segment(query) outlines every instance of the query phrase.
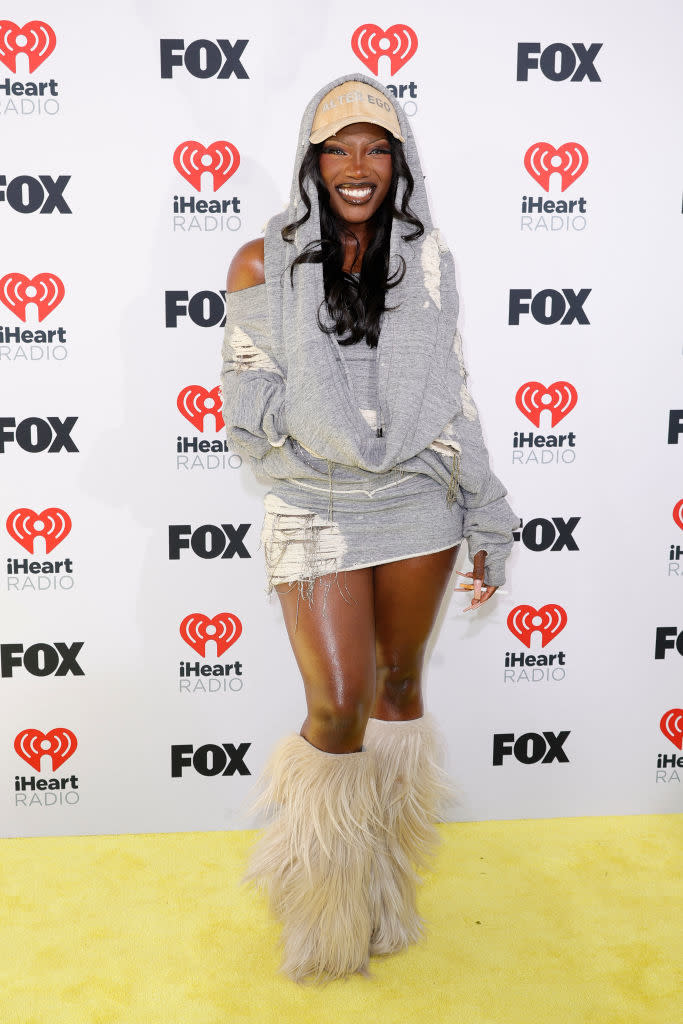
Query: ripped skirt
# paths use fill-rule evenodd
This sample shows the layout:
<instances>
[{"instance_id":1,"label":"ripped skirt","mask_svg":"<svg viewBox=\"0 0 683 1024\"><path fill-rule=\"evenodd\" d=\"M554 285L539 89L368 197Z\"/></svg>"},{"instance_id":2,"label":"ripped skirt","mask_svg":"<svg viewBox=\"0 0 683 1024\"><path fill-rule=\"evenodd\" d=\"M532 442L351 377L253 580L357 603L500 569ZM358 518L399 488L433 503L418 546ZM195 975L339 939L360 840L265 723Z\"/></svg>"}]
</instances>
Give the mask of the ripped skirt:
<instances>
[{"instance_id":1,"label":"ripped skirt","mask_svg":"<svg viewBox=\"0 0 683 1024\"><path fill-rule=\"evenodd\" d=\"M298 585L300 595L312 602L315 579L325 576L329 585L340 572L437 552L457 545L462 541L462 511L457 504L447 504L443 485L425 475L392 473L379 482L377 475L368 474L368 483L331 491L329 500L320 490L297 487L296 482L278 482L277 492L270 490L265 498L265 514L261 534L269 593L279 584Z\"/></svg>"}]
</instances>

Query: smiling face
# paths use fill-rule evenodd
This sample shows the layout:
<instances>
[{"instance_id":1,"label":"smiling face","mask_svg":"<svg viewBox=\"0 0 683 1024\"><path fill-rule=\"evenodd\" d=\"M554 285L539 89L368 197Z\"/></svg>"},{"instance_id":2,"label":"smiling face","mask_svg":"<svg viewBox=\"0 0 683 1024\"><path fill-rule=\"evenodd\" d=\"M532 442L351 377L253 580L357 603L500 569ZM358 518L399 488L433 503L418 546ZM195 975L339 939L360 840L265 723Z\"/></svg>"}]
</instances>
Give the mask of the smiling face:
<instances>
[{"instance_id":1,"label":"smiling face","mask_svg":"<svg viewBox=\"0 0 683 1024\"><path fill-rule=\"evenodd\" d=\"M337 218L352 227L369 221L381 206L390 189L392 177L392 159L387 132L378 125L361 122L347 125L325 141L319 155L319 168L322 179L329 192L331 209Z\"/></svg>"}]
</instances>

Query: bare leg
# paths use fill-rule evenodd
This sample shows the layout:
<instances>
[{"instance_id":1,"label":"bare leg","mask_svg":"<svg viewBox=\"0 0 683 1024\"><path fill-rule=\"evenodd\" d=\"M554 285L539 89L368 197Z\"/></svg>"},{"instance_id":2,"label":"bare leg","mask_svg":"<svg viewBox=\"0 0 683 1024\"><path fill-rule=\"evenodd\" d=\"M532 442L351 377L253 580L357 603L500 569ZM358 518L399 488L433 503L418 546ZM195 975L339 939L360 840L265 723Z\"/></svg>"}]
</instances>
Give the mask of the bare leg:
<instances>
[{"instance_id":1,"label":"bare leg","mask_svg":"<svg viewBox=\"0 0 683 1024\"><path fill-rule=\"evenodd\" d=\"M372 717L386 720L407 720L419 718L423 713L421 683L425 648L455 564L459 545L440 552L393 562L374 567L374 596L377 688Z\"/></svg>"},{"instance_id":2,"label":"bare leg","mask_svg":"<svg viewBox=\"0 0 683 1024\"><path fill-rule=\"evenodd\" d=\"M304 600L299 601L297 622L297 588L284 583L277 588L290 641L304 682L308 713L300 734L314 746L329 753L347 753L361 750L366 725L375 698L375 640L373 594L373 568L367 568L340 573L339 588L326 577L316 579L312 607ZM329 586L323 614L323 589Z\"/></svg>"}]
</instances>

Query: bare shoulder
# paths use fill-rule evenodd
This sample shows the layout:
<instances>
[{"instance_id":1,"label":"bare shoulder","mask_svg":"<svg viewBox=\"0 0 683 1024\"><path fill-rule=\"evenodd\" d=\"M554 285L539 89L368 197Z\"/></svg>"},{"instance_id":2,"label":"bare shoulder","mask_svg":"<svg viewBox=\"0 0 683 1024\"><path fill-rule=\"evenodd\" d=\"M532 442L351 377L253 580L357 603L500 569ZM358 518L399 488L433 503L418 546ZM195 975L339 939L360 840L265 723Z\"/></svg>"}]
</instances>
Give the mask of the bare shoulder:
<instances>
[{"instance_id":1,"label":"bare shoulder","mask_svg":"<svg viewBox=\"0 0 683 1024\"><path fill-rule=\"evenodd\" d=\"M227 292L234 292L265 283L264 264L264 238L258 238L245 243L236 253L229 267L227 279Z\"/></svg>"}]
</instances>

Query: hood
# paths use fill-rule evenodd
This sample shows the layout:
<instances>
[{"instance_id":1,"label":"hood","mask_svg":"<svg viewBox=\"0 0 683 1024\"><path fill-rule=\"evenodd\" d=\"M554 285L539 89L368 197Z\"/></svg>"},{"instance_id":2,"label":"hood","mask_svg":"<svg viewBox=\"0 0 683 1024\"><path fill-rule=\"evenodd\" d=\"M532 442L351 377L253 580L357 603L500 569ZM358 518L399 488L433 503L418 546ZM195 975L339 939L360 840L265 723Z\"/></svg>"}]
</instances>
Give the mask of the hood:
<instances>
[{"instance_id":1,"label":"hood","mask_svg":"<svg viewBox=\"0 0 683 1024\"><path fill-rule=\"evenodd\" d=\"M302 162L309 145L309 139L316 109L323 98L331 89L348 81L359 81L371 85L385 96L395 109L404 139L403 147L407 162L414 179L414 188L410 203L411 207L425 226L425 232L431 231L433 225L424 183L424 176L409 121L400 104L396 103L392 94L376 79L360 73L354 73L341 76L331 81L317 92L308 103L301 120L291 185L288 210L290 221L297 219L305 212L299 193L298 176ZM309 180L305 188L311 203L311 220L314 225L319 225L319 215L317 191ZM399 207L403 196L405 182L401 180L395 201Z\"/></svg>"}]
</instances>

